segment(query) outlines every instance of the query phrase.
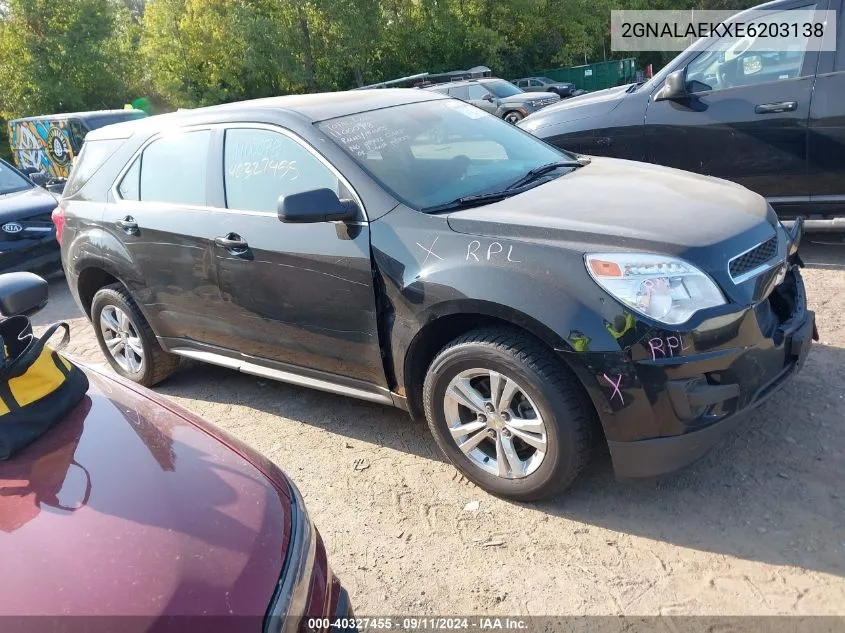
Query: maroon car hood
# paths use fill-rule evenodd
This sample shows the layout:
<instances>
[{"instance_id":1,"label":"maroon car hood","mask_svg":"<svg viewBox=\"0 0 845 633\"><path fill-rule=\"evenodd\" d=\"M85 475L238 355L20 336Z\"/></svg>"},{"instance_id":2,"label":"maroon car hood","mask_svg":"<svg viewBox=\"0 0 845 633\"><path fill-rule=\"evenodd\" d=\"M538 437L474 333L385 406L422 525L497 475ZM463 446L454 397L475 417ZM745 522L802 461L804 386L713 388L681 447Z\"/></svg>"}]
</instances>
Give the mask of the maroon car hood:
<instances>
[{"instance_id":1,"label":"maroon car hood","mask_svg":"<svg viewBox=\"0 0 845 633\"><path fill-rule=\"evenodd\" d=\"M264 615L279 578L290 532L290 494L282 474L246 448L190 414L147 391L86 368L92 387L73 413L28 448L0 466L0 615L55 614L186 615Z\"/></svg>"}]
</instances>

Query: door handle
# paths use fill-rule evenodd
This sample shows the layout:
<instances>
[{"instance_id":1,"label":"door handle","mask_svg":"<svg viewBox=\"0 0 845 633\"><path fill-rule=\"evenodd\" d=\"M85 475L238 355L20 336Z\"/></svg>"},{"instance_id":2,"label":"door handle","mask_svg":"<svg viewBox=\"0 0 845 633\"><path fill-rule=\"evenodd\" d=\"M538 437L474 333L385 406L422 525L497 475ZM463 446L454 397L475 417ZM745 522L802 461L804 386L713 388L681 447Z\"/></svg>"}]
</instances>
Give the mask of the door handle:
<instances>
[{"instance_id":1,"label":"door handle","mask_svg":"<svg viewBox=\"0 0 845 633\"><path fill-rule=\"evenodd\" d=\"M214 243L219 246L228 250L237 251L246 251L249 247L247 242L236 233L229 233L225 236L221 237L217 237L214 239Z\"/></svg>"},{"instance_id":2,"label":"door handle","mask_svg":"<svg viewBox=\"0 0 845 633\"><path fill-rule=\"evenodd\" d=\"M785 101L774 103L762 104L755 106L755 113L761 114L788 112L795 111L798 105L796 101Z\"/></svg>"},{"instance_id":3,"label":"door handle","mask_svg":"<svg viewBox=\"0 0 845 633\"><path fill-rule=\"evenodd\" d=\"M122 219L116 221L116 225L122 229L129 234L134 233L138 231L139 227L137 223L132 216L127 216Z\"/></svg>"}]
</instances>

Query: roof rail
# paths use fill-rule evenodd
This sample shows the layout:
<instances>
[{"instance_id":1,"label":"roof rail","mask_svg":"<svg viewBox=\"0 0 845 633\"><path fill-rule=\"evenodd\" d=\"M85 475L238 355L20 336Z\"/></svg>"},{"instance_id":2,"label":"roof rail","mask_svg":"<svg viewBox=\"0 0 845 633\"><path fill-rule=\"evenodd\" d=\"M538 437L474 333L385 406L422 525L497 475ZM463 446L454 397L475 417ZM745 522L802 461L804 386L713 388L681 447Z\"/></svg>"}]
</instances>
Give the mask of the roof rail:
<instances>
[{"instance_id":1,"label":"roof rail","mask_svg":"<svg viewBox=\"0 0 845 633\"><path fill-rule=\"evenodd\" d=\"M383 88L402 83L419 79L423 79L430 74L427 72L417 74L403 77L378 83L359 87L353 90L356 90Z\"/></svg>"}]
</instances>

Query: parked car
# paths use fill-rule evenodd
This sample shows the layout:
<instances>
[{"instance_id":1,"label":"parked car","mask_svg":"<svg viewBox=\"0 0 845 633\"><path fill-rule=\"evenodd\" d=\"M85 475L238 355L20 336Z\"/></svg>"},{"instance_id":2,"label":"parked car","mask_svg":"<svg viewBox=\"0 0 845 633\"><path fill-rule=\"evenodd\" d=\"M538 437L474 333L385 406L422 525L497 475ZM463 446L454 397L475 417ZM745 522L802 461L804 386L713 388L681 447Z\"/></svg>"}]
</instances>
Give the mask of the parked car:
<instances>
[{"instance_id":1,"label":"parked car","mask_svg":"<svg viewBox=\"0 0 845 633\"><path fill-rule=\"evenodd\" d=\"M837 52L819 52L806 47L783 53L761 53L745 41L737 41L738 56L724 53L724 36L700 40L679 55L649 81L596 92L548 108L520 123L523 128L552 144L575 152L645 161L732 180L766 197L783 219L791 219L799 215L818 214L818 219L807 220L807 228L845 228L845 127L841 125L845 104L840 97L845 91L845 33L839 29ZM759 6L755 11L769 11L768 22L795 26L806 19L806 12L790 12L792 8L808 9L808 4L789 0L779 0ZM825 0L814 5L817 11L834 8L842 15L842 0Z\"/></svg>"},{"instance_id":2,"label":"parked car","mask_svg":"<svg viewBox=\"0 0 845 633\"><path fill-rule=\"evenodd\" d=\"M47 272L60 269L60 253L55 238L55 228L51 220L51 213L57 207L58 199L53 194L38 186L22 173L0 158L0 273L28 270L38 272Z\"/></svg>"},{"instance_id":3,"label":"parked car","mask_svg":"<svg viewBox=\"0 0 845 633\"><path fill-rule=\"evenodd\" d=\"M190 616L228 616L216 625L213 618L204 620L202 630L230 630L236 617L239 631L281 631L285 619L346 617L350 612L348 596L328 566L324 544L309 518L298 490L275 465L242 443L175 404L138 385L72 360L85 371L91 387L82 402L44 435L0 465L0 552L5 570L0 579L0 616L143 616L155 619L157 630L177 630L163 625L172 619L181 631ZM17 305L19 312L30 313L47 303L47 284L33 274L23 281L9 274L0 276L0 306ZM34 630L27 620L5 617L4 631Z\"/></svg>"},{"instance_id":4,"label":"parked car","mask_svg":"<svg viewBox=\"0 0 845 633\"><path fill-rule=\"evenodd\" d=\"M9 140L15 162L19 168L41 186L60 194L75 158L78 154L83 143L85 136L90 130L123 121L136 119L147 116L144 111L132 109L124 109L44 115L15 119L8 122Z\"/></svg>"},{"instance_id":5,"label":"parked car","mask_svg":"<svg viewBox=\"0 0 845 633\"><path fill-rule=\"evenodd\" d=\"M470 105L430 91L385 89L283 97L197 109L92 131L55 215L69 287L94 327L103 352L117 373L149 386L171 374L179 357L199 359L245 372L408 409L425 417L442 452L470 479L493 493L519 499L538 499L566 488L586 464L599 420L618 474L645 477L677 469L698 457L801 365L815 330L795 257L801 224L788 234L764 199L736 184L652 165L602 158L581 161ZM447 144L432 140L446 129ZM92 157L109 155L100 165Z\"/></svg>"},{"instance_id":6,"label":"parked car","mask_svg":"<svg viewBox=\"0 0 845 633\"><path fill-rule=\"evenodd\" d=\"M516 123L530 114L559 101L561 96L551 92L526 93L509 82L502 79L490 78L488 79L474 79L433 85L424 89L459 99L497 116L510 123Z\"/></svg>"},{"instance_id":7,"label":"parked car","mask_svg":"<svg viewBox=\"0 0 845 633\"><path fill-rule=\"evenodd\" d=\"M565 99L574 96L577 90L574 84L566 82L558 82L546 77L532 77L513 80L512 83L525 92L543 92L554 93Z\"/></svg>"}]
</instances>

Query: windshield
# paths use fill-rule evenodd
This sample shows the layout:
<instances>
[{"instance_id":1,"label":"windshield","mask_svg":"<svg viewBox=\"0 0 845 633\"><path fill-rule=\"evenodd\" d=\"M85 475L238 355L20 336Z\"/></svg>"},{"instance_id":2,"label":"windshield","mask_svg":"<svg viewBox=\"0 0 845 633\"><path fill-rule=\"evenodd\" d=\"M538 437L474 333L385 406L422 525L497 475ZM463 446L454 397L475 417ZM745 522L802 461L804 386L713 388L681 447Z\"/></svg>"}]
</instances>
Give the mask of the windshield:
<instances>
[{"instance_id":1,"label":"windshield","mask_svg":"<svg viewBox=\"0 0 845 633\"><path fill-rule=\"evenodd\" d=\"M441 99L385 108L324 121L317 125L378 182L406 205L419 210L440 206L456 199L500 190L520 179L530 170L557 161L575 159L571 155L550 146L518 128L467 103L454 99Z\"/></svg>"},{"instance_id":2,"label":"windshield","mask_svg":"<svg viewBox=\"0 0 845 633\"><path fill-rule=\"evenodd\" d=\"M515 95L524 93L524 91L511 83L503 80L496 80L492 81L481 82L483 86L491 92L498 98L504 98Z\"/></svg>"},{"instance_id":3,"label":"windshield","mask_svg":"<svg viewBox=\"0 0 845 633\"><path fill-rule=\"evenodd\" d=\"M32 188L32 184L4 162L0 160L0 195L21 191Z\"/></svg>"}]
</instances>

